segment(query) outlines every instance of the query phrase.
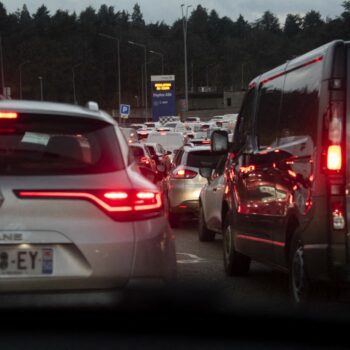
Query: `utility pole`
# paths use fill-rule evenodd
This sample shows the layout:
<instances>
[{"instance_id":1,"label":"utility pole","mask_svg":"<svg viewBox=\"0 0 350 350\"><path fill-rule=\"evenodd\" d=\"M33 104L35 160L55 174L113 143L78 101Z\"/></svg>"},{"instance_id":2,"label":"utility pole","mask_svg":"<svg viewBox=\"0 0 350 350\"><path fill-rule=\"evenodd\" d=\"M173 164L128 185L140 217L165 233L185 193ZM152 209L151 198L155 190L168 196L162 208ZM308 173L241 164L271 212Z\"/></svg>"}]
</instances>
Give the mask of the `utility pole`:
<instances>
[{"instance_id":1,"label":"utility pole","mask_svg":"<svg viewBox=\"0 0 350 350\"><path fill-rule=\"evenodd\" d=\"M145 75L144 79L145 91L145 107L146 117L146 121L148 121L148 91L147 84L148 86L147 75L147 49L146 45L138 43L132 41L128 41L129 44L140 47L144 49L144 69Z\"/></svg>"},{"instance_id":2,"label":"utility pole","mask_svg":"<svg viewBox=\"0 0 350 350\"><path fill-rule=\"evenodd\" d=\"M187 5L186 7L186 11L184 11L185 4L181 4L182 16L183 25L184 43L184 58L185 78L185 99L186 103L185 110L187 113L188 109L188 77L187 58L187 27L188 13L188 9L193 5Z\"/></svg>"},{"instance_id":3,"label":"utility pole","mask_svg":"<svg viewBox=\"0 0 350 350\"><path fill-rule=\"evenodd\" d=\"M2 41L2 37L0 33L0 52L1 68L1 79L2 89L1 94L3 94L4 96L5 91L5 87L4 72L3 55Z\"/></svg>"},{"instance_id":4,"label":"utility pole","mask_svg":"<svg viewBox=\"0 0 350 350\"><path fill-rule=\"evenodd\" d=\"M117 62L118 80L118 111L120 114L121 96L121 76L120 69L121 71L120 64L120 39L116 37L108 35L103 33L99 33L98 35L105 38L112 40L115 40L117 43Z\"/></svg>"}]
</instances>

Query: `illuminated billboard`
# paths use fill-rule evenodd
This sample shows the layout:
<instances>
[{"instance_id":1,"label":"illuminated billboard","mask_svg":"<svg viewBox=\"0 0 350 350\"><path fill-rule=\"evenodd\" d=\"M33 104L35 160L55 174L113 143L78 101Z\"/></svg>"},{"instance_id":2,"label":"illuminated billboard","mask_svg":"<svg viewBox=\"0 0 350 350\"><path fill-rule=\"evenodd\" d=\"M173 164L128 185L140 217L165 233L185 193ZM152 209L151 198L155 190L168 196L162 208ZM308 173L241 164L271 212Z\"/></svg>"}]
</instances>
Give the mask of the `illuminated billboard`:
<instances>
[{"instance_id":1,"label":"illuminated billboard","mask_svg":"<svg viewBox=\"0 0 350 350\"><path fill-rule=\"evenodd\" d=\"M154 121L158 121L160 117L167 116L176 116L175 89L175 75L157 75L155 76L151 76L152 100L152 118Z\"/></svg>"}]
</instances>

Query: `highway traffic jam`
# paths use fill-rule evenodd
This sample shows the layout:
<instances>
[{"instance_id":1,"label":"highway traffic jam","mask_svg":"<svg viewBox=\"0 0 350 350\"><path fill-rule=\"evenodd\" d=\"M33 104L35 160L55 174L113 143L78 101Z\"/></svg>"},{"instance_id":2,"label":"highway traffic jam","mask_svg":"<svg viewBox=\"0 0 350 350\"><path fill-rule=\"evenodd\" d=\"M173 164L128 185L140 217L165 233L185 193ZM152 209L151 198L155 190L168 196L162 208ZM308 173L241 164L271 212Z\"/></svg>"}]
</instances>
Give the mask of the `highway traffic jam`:
<instances>
[{"instance_id":1,"label":"highway traffic jam","mask_svg":"<svg viewBox=\"0 0 350 350\"><path fill-rule=\"evenodd\" d=\"M300 56L255 78L250 84L239 113L215 116L205 122L200 116L183 118L176 116L122 127L108 114L100 110L96 103L90 102L85 106L46 102L7 100L0 101L0 292L48 292L111 290L121 289L147 281L175 282L178 276L178 267L188 258L198 261L206 259L191 252L177 251L176 240L183 247L178 227L187 222L194 222L198 246L207 247L213 242L220 245L220 264L230 284L234 285L237 277L247 275L256 261L286 273L289 293L294 303L302 303L324 295L328 296L345 287L350 279L348 222L349 218L349 132L345 116L350 113L347 97L350 43L338 40Z\"/></svg>"}]
</instances>

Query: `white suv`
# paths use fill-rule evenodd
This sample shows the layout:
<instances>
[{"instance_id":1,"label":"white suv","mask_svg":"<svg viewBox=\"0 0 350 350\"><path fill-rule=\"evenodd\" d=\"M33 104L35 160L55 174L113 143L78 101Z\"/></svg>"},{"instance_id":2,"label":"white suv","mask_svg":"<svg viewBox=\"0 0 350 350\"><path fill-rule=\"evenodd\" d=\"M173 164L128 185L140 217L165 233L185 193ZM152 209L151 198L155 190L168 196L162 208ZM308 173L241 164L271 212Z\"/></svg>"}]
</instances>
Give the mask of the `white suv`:
<instances>
[{"instance_id":1,"label":"white suv","mask_svg":"<svg viewBox=\"0 0 350 350\"><path fill-rule=\"evenodd\" d=\"M143 177L129 155L128 146L113 118L103 112L90 110L82 107L61 104L21 101L0 101L0 112L0 291L52 291L75 290L84 291L118 289L142 278L169 280L175 276L176 268L174 243L164 211L163 196L155 186Z\"/></svg>"}]
</instances>

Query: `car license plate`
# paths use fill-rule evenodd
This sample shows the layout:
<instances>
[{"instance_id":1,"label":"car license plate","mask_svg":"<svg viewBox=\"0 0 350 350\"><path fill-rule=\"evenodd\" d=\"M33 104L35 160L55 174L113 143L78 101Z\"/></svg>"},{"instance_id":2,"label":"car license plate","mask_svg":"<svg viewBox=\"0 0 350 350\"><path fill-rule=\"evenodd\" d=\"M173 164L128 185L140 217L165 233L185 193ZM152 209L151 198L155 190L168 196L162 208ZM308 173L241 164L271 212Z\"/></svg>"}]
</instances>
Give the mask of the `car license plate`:
<instances>
[{"instance_id":1,"label":"car license plate","mask_svg":"<svg viewBox=\"0 0 350 350\"><path fill-rule=\"evenodd\" d=\"M11 247L0 247L0 276L3 275L49 275L53 273L53 263L54 249L45 247L41 248L34 247L26 248L19 246L13 246Z\"/></svg>"}]
</instances>

